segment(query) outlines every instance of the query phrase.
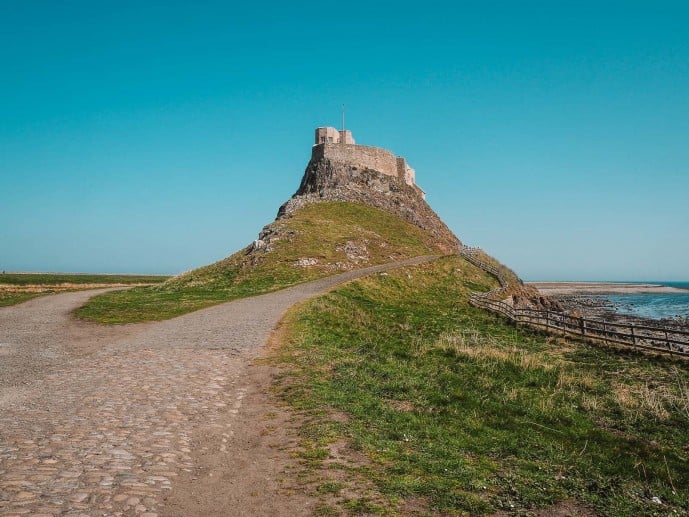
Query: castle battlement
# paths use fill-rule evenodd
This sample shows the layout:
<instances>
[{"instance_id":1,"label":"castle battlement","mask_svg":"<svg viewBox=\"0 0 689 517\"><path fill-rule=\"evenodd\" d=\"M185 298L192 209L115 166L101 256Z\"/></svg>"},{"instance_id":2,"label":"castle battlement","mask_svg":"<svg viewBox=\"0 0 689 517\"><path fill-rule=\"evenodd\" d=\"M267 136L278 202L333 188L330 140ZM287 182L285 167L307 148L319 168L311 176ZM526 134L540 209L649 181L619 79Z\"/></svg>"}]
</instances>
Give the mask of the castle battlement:
<instances>
[{"instance_id":1,"label":"castle battlement","mask_svg":"<svg viewBox=\"0 0 689 517\"><path fill-rule=\"evenodd\" d=\"M343 163L357 168L374 170L386 175L399 178L407 184L416 188L424 198L426 194L415 184L415 170L408 165L405 158L396 156L391 152L385 149L371 146L357 145L354 140L350 131L346 130L340 131L332 127L318 127L315 132L315 143L312 149L312 160L327 159L334 162Z\"/></svg>"}]
</instances>

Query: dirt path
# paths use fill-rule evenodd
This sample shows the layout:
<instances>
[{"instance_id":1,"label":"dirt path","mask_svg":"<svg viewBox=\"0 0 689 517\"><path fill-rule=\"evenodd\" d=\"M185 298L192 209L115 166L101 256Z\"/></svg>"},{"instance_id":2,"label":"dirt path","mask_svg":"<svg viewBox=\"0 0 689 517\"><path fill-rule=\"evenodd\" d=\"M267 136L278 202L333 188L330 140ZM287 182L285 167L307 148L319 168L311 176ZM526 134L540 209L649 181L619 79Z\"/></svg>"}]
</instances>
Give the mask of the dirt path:
<instances>
[{"instance_id":1,"label":"dirt path","mask_svg":"<svg viewBox=\"0 0 689 517\"><path fill-rule=\"evenodd\" d=\"M351 272L265 295L223 304L164 322L114 327L95 326L70 319L69 312L95 293L91 291L51 296L0 310L0 515L8 515L233 515L309 515L309 498L286 488L290 433L284 417L277 417L266 409L261 393L266 381L249 367L288 307L351 279L385 269L430 260L418 259Z\"/></svg>"}]
</instances>

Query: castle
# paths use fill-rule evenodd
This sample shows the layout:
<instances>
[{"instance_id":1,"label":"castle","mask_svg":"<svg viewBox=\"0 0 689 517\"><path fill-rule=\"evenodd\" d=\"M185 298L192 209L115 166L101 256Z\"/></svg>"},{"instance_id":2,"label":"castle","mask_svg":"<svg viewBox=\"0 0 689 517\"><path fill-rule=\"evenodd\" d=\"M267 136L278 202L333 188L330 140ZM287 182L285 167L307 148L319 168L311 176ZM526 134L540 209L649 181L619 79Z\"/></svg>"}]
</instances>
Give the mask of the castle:
<instances>
[{"instance_id":1,"label":"castle","mask_svg":"<svg viewBox=\"0 0 689 517\"><path fill-rule=\"evenodd\" d=\"M397 157L392 153L384 149L370 146L357 145L349 130L338 130L333 127L318 127L315 131L315 143L312 149L312 161L323 159L346 164L363 169L371 169L386 175L396 177L402 180L408 185L412 187L425 199L425 192L415 184L415 170L409 166L404 157Z\"/></svg>"},{"instance_id":2,"label":"castle","mask_svg":"<svg viewBox=\"0 0 689 517\"><path fill-rule=\"evenodd\" d=\"M370 206L390 213L413 225L428 231L435 238L440 249L447 253L453 253L462 244L426 202L424 192L415 183L415 173L403 157L397 157L388 150L369 146L357 145L350 131L340 131L333 127L317 127L315 131L315 140L310 159L296 193L279 208L276 220L280 221L291 217L299 210L308 205L327 202L348 203ZM259 236L260 243L253 245L252 252L270 245L272 227L267 227Z\"/></svg>"}]
</instances>

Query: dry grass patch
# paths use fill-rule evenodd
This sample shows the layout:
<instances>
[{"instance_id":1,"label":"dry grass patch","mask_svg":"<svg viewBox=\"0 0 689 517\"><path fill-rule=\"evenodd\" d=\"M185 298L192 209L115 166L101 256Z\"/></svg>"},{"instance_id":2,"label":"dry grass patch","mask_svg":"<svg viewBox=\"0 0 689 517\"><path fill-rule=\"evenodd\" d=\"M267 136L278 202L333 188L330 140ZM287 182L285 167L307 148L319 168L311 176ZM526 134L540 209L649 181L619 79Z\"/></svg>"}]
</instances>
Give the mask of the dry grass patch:
<instances>
[{"instance_id":1,"label":"dry grass patch","mask_svg":"<svg viewBox=\"0 0 689 517\"><path fill-rule=\"evenodd\" d=\"M548 354L529 351L521 347L517 343L505 345L504 340L499 340L494 337L481 332L477 329L470 328L451 332L443 332L435 341L421 344L419 352L422 354L427 353L431 350L437 350L483 361L494 361L504 363L510 363L524 369L539 369L550 370L561 365L561 361L553 362L552 357Z\"/></svg>"},{"instance_id":2,"label":"dry grass patch","mask_svg":"<svg viewBox=\"0 0 689 517\"><path fill-rule=\"evenodd\" d=\"M665 386L653 386L647 383L639 386L630 386L622 384L616 384L614 390L617 402L625 409L634 414L642 413L646 415L650 415L659 420L667 420L671 415L667 408L686 406L686 401L674 391Z\"/></svg>"}]
</instances>

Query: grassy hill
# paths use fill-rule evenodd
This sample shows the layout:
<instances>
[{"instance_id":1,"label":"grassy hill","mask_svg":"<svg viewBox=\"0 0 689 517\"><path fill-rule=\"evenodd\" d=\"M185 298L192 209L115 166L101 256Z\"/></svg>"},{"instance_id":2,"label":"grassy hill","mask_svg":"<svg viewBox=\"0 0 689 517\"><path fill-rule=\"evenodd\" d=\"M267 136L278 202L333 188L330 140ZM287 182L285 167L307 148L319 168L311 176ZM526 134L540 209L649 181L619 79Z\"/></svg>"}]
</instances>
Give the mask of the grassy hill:
<instances>
[{"instance_id":1,"label":"grassy hill","mask_svg":"<svg viewBox=\"0 0 689 517\"><path fill-rule=\"evenodd\" d=\"M289 311L281 331L281 345L272 359L285 372L276 385L283 398L304 414L300 456L304 467L303 482L320 501L319 515L365 514L406 515L689 515L689 366L687 362L557 338L515 327L491 314L468 305L469 291L493 288L495 281L459 256L449 256L427 264L397 270L356 281Z\"/></svg>"},{"instance_id":2,"label":"grassy hill","mask_svg":"<svg viewBox=\"0 0 689 517\"><path fill-rule=\"evenodd\" d=\"M173 278L159 285L109 293L93 298L75 313L81 318L104 323L123 323L165 319L229 300L263 293L347 270L400 260L417 256L441 253L436 240L427 232L385 211L363 205L343 202L328 202L304 206L288 218L278 220L270 226L271 237L269 250L254 249L250 246L220 261Z\"/></svg>"}]
</instances>

